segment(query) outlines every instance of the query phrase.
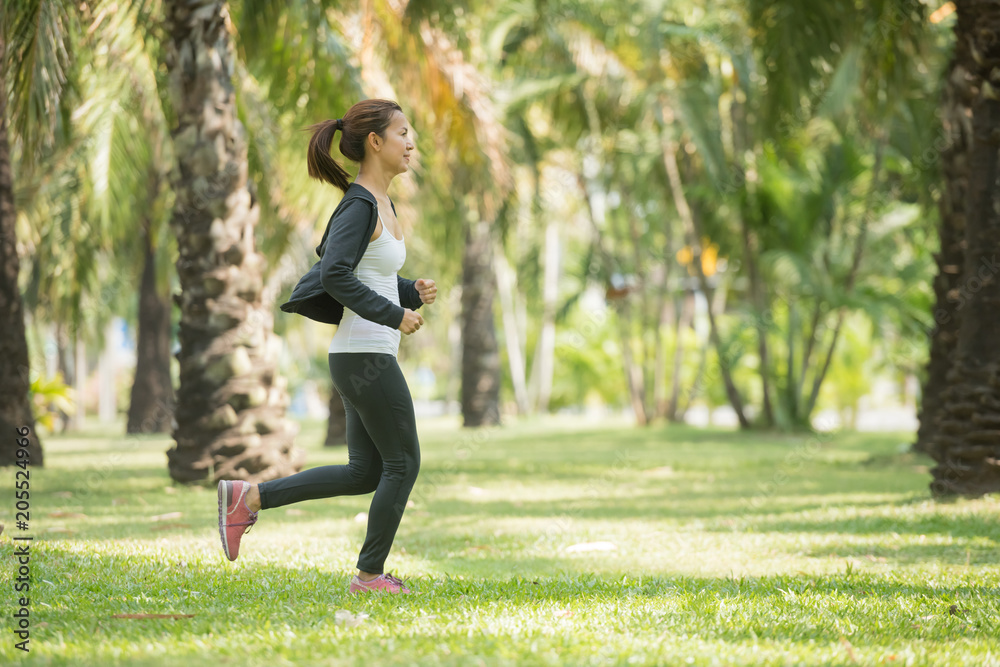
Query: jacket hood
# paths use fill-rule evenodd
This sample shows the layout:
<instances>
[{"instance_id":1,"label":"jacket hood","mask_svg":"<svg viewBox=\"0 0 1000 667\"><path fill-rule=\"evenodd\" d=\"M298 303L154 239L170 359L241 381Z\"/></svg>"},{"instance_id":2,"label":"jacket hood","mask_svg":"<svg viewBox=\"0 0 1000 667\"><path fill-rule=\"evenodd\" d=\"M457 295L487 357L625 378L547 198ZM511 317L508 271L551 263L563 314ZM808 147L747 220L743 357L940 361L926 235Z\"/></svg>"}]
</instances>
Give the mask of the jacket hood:
<instances>
[{"instance_id":1,"label":"jacket hood","mask_svg":"<svg viewBox=\"0 0 1000 667\"><path fill-rule=\"evenodd\" d=\"M372 193L362 186L355 182L350 184L343 197L337 206L333 215L351 200L360 198L368 202L373 206L377 206L377 201ZM320 243L316 250L317 255L322 256L322 250L325 246L326 240L330 230L330 224L328 223ZM333 216L331 214L331 221Z\"/></svg>"}]
</instances>

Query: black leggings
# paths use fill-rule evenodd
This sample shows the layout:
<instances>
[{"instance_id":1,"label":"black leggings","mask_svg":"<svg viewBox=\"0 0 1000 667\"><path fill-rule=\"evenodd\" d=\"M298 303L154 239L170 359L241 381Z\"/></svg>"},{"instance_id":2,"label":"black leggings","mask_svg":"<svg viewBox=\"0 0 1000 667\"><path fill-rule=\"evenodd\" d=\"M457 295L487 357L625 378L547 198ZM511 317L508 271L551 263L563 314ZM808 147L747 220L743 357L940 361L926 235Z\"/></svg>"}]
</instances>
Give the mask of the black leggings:
<instances>
[{"instance_id":1,"label":"black leggings","mask_svg":"<svg viewBox=\"0 0 1000 667\"><path fill-rule=\"evenodd\" d=\"M334 386L343 399L346 417L349 464L316 467L279 479L259 484L261 509L273 508L305 500L375 492L369 512L367 535L356 566L363 572L381 574L419 469L420 456L413 404L405 379L394 355L383 353L331 353L328 359Z\"/></svg>"}]
</instances>

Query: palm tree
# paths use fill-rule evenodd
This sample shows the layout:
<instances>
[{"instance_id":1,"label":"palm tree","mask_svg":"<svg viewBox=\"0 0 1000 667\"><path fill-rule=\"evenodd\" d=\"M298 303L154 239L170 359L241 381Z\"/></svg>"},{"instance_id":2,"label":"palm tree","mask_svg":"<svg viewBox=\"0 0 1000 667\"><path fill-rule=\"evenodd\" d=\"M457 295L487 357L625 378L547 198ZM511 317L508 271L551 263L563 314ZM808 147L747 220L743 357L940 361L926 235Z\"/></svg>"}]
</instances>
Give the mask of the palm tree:
<instances>
[{"instance_id":1,"label":"palm tree","mask_svg":"<svg viewBox=\"0 0 1000 667\"><path fill-rule=\"evenodd\" d=\"M694 155L704 180L713 185L709 202L683 177L670 158L678 153L676 143L664 145L664 160L679 211L687 198L695 207L701 198L707 210L717 210L720 196L734 213L733 224L719 218L706 220L707 235L729 245L727 254L739 259L748 281L746 299L739 310L748 316L735 331L753 331L757 340L757 366L761 381L761 425L807 428L850 308L886 306L868 286L880 265L872 248L877 247L870 228L890 203L881 195L885 136L865 126L888 124L902 97L896 92L911 89L922 42L918 8L907 0L858 4L852 0L814 4L782 0L752 0L745 9L746 30L735 24L709 22L698 30L668 24L657 27L678 42L696 35L715 52L693 71L723 70L710 80L680 81L663 116L679 118L675 131L698 147ZM741 393L720 367L730 401L738 416L742 411ZM713 323L712 338L721 362L727 348L742 353L741 345L722 345ZM810 208L782 206L794 191L802 192L794 200ZM820 158L822 180L807 185ZM689 232L697 256L701 234ZM760 71L766 75L767 86L758 85ZM867 105L865 100L887 100Z\"/></svg>"},{"instance_id":2,"label":"palm tree","mask_svg":"<svg viewBox=\"0 0 1000 667\"><path fill-rule=\"evenodd\" d=\"M484 64L475 62L446 35L444 20L432 21L417 2L401 11L384 0L373 0L365 23L379 26L387 69L401 82L399 92L412 104L418 118L439 125L444 145L439 147L442 155L448 156L447 177L461 234L440 230L450 248L462 253L461 290L461 325L462 367L461 400L464 427L499 425L500 358L493 312L496 288L493 258L504 206L513 185L506 153L506 131L489 92L492 84ZM438 187L442 186L442 174L427 177ZM375 63L374 57L362 57L364 63ZM370 49L374 42L371 35L365 37Z\"/></svg>"},{"instance_id":3,"label":"palm tree","mask_svg":"<svg viewBox=\"0 0 1000 667\"><path fill-rule=\"evenodd\" d=\"M963 62L960 57L970 57L969 50L959 44L945 76L942 112L946 144L940 153L941 171L944 176L944 187L939 202L940 218L939 231L940 249L935 256L938 272L933 284L935 297L929 356L922 392L919 418L920 423L913 449L927 454L938 431L938 424L943 408L943 393L948 384L947 377L954 361L953 356L958 340L960 315L959 300L955 296L962 287L964 256L966 194L969 176L969 149L972 142L970 122L973 87L970 81L970 70L975 63Z\"/></svg>"},{"instance_id":4,"label":"palm tree","mask_svg":"<svg viewBox=\"0 0 1000 667\"><path fill-rule=\"evenodd\" d=\"M149 23L159 3L137 3L124 11L112 11L89 33L86 41L93 58L84 85L88 95L82 107L80 133L93 137L87 174L91 184L85 189L92 193L91 214L107 237L100 250L121 270L138 278L136 368L126 422L126 433L167 432L172 424L174 397L171 375L171 303L158 268L166 264L166 212L164 204L167 177L164 165L170 160L168 128L156 82L155 39L146 38L140 27ZM132 299L130 289L124 296Z\"/></svg>"},{"instance_id":5,"label":"palm tree","mask_svg":"<svg viewBox=\"0 0 1000 667\"><path fill-rule=\"evenodd\" d=\"M242 83L238 101L241 116L248 119L249 157L252 189L259 198L260 218L256 227L262 253L268 259L264 307L273 310L272 298L291 280L291 284L304 272L323 227L316 228L317 221L325 225L337 195L328 185L298 175L306 172L304 144L281 141L282 137L298 135L304 119L321 120L349 106L364 94L359 69L351 59L350 32L354 20L341 12L353 10L351 6L327 0L316 2L262 0L238 3L233 19L236 26L237 77ZM326 385L331 394L325 446L340 446L346 442L346 418L341 398L326 376ZM296 317L277 322L282 326L301 326Z\"/></svg>"},{"instance_id":6,"label":"palm tree","mask_svg":"<svg viewBox=\"0 0 1000 667\"><path fill-rule=\"evenodd\" d=\"M148 192L151 205L141 221L142 271L139 285L138 308L138 331L136 345L136 372L132 387L126 427L127 433L166 432L170 428L175 402L170 369L171 359L171 304L158 285L156 231L158 226L152 216L160 190L161 175L158 166L150 165Z\"/></svg>"},{"instance_id":7,"label":"palm tree","mask_svg":"<svg viewBox=\"0 0 1000 667\"><path fill-rule=\"evenodd\" d=\"M0 267L0 321L6 323L0 329L0 426L7 434L26 427L32 433L28 449L32 466L43 466L43 451L37 435L29 397L31 376L25 327L25 317L19 285L20 261L17 250L16 223L10 128L20 147L22 173L31 171L37 158L63 130L63 119L68 117L68 95L73 51L70 36L76 28L78 6L67 2L30 1L0 5ZM17 441L6 437L0 446L0 466L17 463Z\"/></svg>"},{"instance_id":8,"label":"palm tree","mask_svg":"<svg viewBox=\"0 0 1000 667\"><path fill-rule=\"evenodd\" d=\"M511 51L527 45L542 71L533 83L536 90L553 91L551 107L559 106L568 137L582 125L590 128L589 146L632 142L623 160L639 166L647 159L641 147L661 144L661 170L602 184L596 178L584 179L600 200L616 189L649 208L651 199L657 206L649 219L680 220L697 270L704 236L725 246L726 254L739 262L750 282L749 293L733 310L748 317L742 322L710 315L710 336L719 360L720 379L742 425L747 426L744 394L734 376L742 350L739 333L745 329L756 333L764 424L772 426L780 419L807 426L849 308L864 300L873 266L866 215L838 222L840 238L833 240L849 249L832 258L842 279L839 293L786 301L774 326L764 326L766 316L779 311L774 285L794 291L796 282L781 279L772 263L780 256L791 258L783 238L772 229L772 216L746 174L761 176L761 168L745 158L777 153L772 169L780 173L811 132L833 124L843 141L829 147L827 176L837 176L838 151L856 159L858 141L868 132L857 123L846 122L847 110L863 110L863 118L885 122L889 108L868 109L853 102L859 91L868 99L897 100L894 90L906 90L920 39L919 20L910 20L916 8L910 0L859 3L854 0L814 4L783 0L757 0L711 11L699 27L669 21L671 6L647 18L640 3L572 3L532 22L517 16L525 5L511 3L497 22L510 32ZM660 260L660 284L646 278L658 273L643 269L643 249L663 247L629 228L635 216L621 215L621 233L603 221L615 216L588 203L598 240L606 238L606 248L596 248L608 271L631 270L646 285L614 306L620 319L644 322L643 332L660 329L664 316L679 318L682 308L667 309L663 298L672 262ZM634 409L641 423L651 414L671 413L665 388L663 340L655 337L649 354L644 341L626 325L622 333L624 360ZM877 146L865 145L870 168L838 184L839 190L820 190L825 200L815 202L829 208L850 197L842 210L873 209L881 182ZM801 215L793 221L804 233L796 261L813 264L812 251L831 245L816 217ZM552 80L565 73L567 59L599 84L577 96L578 113L567 102L564 83ZM662 192L642 198L635 193L649 177L661 181ZM694 276L702 292L710 296L716 289L703 276ZM603 150L596 163L616 166L613 151ZM654 109L657 126L650 129L641 110ZM669 223L658 239L674 240L676 224ZM648 385L654 386L655 408L647 407ZM615 99L631 99L630 109L615 107ZM731 213L724 219L716 213L722 203ZM606 168L617 177L628 169ZM550 47L541 56L540 43Z\"/></svg>"},{"instance_id":9,"label":"palm tree","mask_svg":"<svg viewBox=\"0 0 1000 667\"><path fill-rule=\"evenodd\" d=\"M601 280L607 283L609 296L609 310L614 312L630 402L639 424L648 424L657 409L668 410L664 388L665 376L652 371L664 357L659 325L664 315L678 312L666 308L668 266L671 261L671 220L658 208L641 221L632 213L637 205L652 209L660 190L649 186L649 161L615 149L621 135L639 133L645 138L649 123L642 112L641 96L629 75L624 82L610 73L623 71L622 64L602 40L609 31L602 25L598 10L610 9L581 4L556 9L511 2L498 6L489 38L494 58L504 64L498 78L509 82L503 91L509 123L517 128L524 148L522 158L533 171L534 189L532 210L537 209L539 165L549 162L575 175L584 213L592 229L593 249ZM531 387L540 386L550 374L557 309L552 281L558 278L551 239L564 231L557 228L559 214L550 211L539 214L539 222L545 221L545 272L538 344L534 352ZM529 116L546 116L544 136L534 137ZM626 273L638 278L636 289L621 289L613 282ZM612 195L626 199L619 210L602 204ZM592 163L601 167L594 173L583 165ZM653 393L647 390L649 376L654 376ZM654 217L663 221L663 225L651 224ZM571 305L580 294L568 297ZM622 105L623 98L634 100Z\"/></svg>"},{"instance_id":10,"label":"palm tree","mask_svg":"<svg viewBox=\"0 0 1000 667\"><path fill-rule=\"evenodd\" d=\"M476 207L476 220L467 224L465 228L466 239L462 260L462 367L461 402L464 427L476 427L500 424L499 396L500 384L500 359L493 310L496 285L493 267L494 229L487 218L478 213L483 209Z\"/></svg>"},{"instance_id":11,"label":"palm tree","mask_svg":"<svg viewBox=\"0 0 1000 667\"><path fill-rule=\"evenodd\" d=\"M38 466L43 464L41 444L37 437L29 397L30 379L27 341L25 332L24 315L18 279L20 267L17 249L16 227L10 147L8 136L6 81L6 21L0 27L0 316L6 324L0 328L0 429L5 434L24 433L16 430L26 428L32 435L28 452L31 465ZM6 437L0 447L0 465L14 465L17 461L17 441L12 437ZM2 9L2 18L6 19L7 9Z\"/></svg>"},{"instance_id":12,"label":"palm tree","mask_svg":"<svg viewBox=\"0 0 1000 667\"><path fill-rule=\"evenodd\" d=\"M300 469L305 455L292 442L297 429L284 416L287 399L284 380L277 374L273 346L269 344L273 322L270 310L262 307L263 258L257 251L253 230L260 210L248 187L247 147L242 126L237 118L232 77L234 62L229 36L229 8L223 1L170 0L164 3L167 35L165 62L170 78L172 107L178 123L172 133L177 167L173 188L177 198L171 223L178 245L177 270L182 290L177 299L180 309L180 383L176 413L175 445L167 452L171 477L182 482L234 478L258 481L285 476Z\"/></svg>"},{"instance_id":13,"label":"palm tree","mask_svg":"<svg viewBox=\"0 0 1000 667\"><path fill-rule=\"evenodd\" d=\"M994 37L1000 30L1000 14L996 0L958 0L955 60L968 69L952 79L958 91L956 106L968 98L971 115L967 170L946 171L949 193L964 193L965 245L964 267L956 298L961 309L957 341L935 431L930 435L928 451L938 464L932 471L931 492L940 496L959 494L973 496L1000 491L1000 448L997 444L1000 431L1000 390L996 381L1000 374L1000 349L996 345L996 332L1000 322L1000 284L996 254L1000 246L1000 193L995 186L1000 173L995 137L1000 128L1000 85L995 68L1000 59L1000 42Z\"/></svg>"},{"instance_id":14,"label":"palm tree","mask_svg":"<svg viewBox=\"0 0 1000 667\"><path fill-rule=\"evenodd\" d=\"M112 316L138 314L137 367L128 416L128 433L163 431L170 426L173 399L170 375L170 303L161 270L167 259L165 196L164 144L169 139L156 85L155 39L144 39L138 25L146 25L158 10L158 3L136 3L122 10L101 1L89 5L88 31L77 31L72 42L78 57L74 86L80 97L64 137L32 179L22 179L19 196L28 203L22 213L31 232L21 241L29 248L25 297L37 330L54 322L60 351L60 370L82 385L85 373L86 340L102 330ZM76 364L63 362L64 340L76 342Z\"/></svg>"}]
</instances>

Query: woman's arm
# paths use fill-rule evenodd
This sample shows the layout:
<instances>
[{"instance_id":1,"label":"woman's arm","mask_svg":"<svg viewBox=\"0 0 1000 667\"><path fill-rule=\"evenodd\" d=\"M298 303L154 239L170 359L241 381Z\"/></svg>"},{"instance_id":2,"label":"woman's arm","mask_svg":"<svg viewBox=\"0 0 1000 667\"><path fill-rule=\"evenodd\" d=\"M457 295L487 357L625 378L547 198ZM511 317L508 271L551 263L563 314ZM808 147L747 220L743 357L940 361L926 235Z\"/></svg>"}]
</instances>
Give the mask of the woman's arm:
<instances>
[{"instance_id":1,"label":"woman's arm","mask_svg":"<svg viewBox=\"0 0 1000 667\"><path fill-rule=\"evenodd\" d=\"M371 218L371 204L360 199L353 199L333 215L321 259L321 282L325 290L339 302L366 319L397 330L406 312L403 306L394 304L360 281L354 273L353 264L358 251L362 244Z\"/></svg>"},{"instance_id":2,"label":"woman's arm","mask_svg":"<svg viewBox=\"0 0 1000 667\"><path fill-rule=\"evenodd\" d=\"M400 303L403 307L413 310L420 308L423 304L418 292L415 287L415 280L410 280L402 277L397 274L397 280Z\"/></svg>"}]
</instances>

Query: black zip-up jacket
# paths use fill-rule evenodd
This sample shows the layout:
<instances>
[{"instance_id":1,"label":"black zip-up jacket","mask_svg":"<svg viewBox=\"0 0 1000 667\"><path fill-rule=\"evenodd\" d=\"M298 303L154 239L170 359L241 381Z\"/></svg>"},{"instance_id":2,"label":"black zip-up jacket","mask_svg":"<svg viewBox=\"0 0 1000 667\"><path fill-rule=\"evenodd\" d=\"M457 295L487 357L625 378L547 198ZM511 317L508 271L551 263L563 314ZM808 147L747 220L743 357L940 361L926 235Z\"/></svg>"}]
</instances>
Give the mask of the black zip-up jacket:
<instances>
[{"instance_id":1,"label":"black zip-up jacket","mask_svg":"<svg viewBox=\"0 0 1000 667\"><path fill-rule=\"evenodd\" d=\"M333 213L316 252L321 259L297 282L288 301L279 306L282 311L301 315L323 323L340 324L345 306L363 318L397 330L407 309L416 310L423 304L412 281L397 275L397 281L400 305L396 305L360 281L354 271L366 251L378 220L376 199L367 189L356 183L352 183Z\"/></svg>"}]
</instances>

